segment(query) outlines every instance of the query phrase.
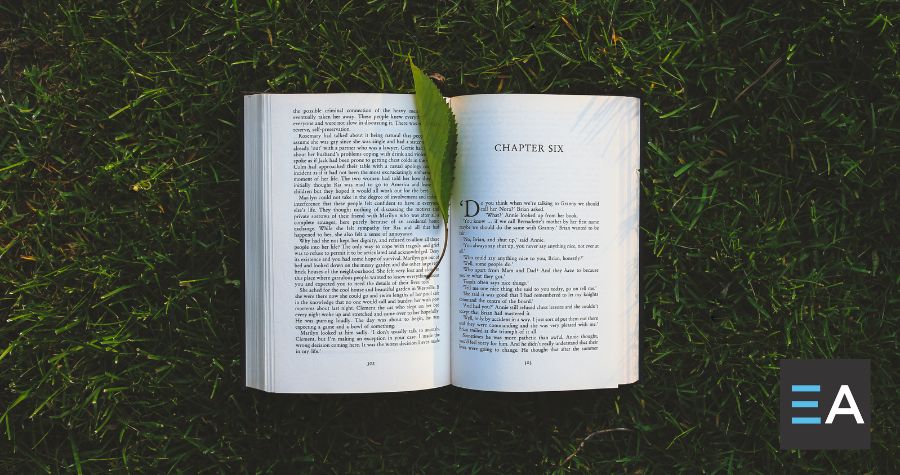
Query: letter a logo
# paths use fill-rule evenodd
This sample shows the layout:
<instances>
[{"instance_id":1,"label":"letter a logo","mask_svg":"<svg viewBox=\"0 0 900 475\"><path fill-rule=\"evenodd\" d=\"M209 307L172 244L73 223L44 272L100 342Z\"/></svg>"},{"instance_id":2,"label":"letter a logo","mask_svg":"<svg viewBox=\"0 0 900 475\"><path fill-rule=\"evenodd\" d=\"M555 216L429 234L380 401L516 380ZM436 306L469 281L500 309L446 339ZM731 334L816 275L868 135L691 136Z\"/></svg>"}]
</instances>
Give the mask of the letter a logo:
<instances>
[{"instance_id":1,"label":"letter a logo","mask_svg":"<svg viewBox=\"0 0 900 475\"><path fill-rule=\"evenodd\" d=\"M857 424L864 424L863 418L855 401L848 385L841 385L827 418L825 424L832 424L836 415L840 414L853 415ZM840 407L841 403L844 398L848 401L849 407Z\"/></svg>"},{"instance_id":2,"label":"letter a logo","mask_svg":"<svg viewBox=\"0 0 900 475\"><path fill-rule=\"evenodd\" d=\"M870 376L870 360L858 359L816 359L796 360L780 360L780 445L782 449L870 449L872 424Z\"/></svg>"}]
</instances>

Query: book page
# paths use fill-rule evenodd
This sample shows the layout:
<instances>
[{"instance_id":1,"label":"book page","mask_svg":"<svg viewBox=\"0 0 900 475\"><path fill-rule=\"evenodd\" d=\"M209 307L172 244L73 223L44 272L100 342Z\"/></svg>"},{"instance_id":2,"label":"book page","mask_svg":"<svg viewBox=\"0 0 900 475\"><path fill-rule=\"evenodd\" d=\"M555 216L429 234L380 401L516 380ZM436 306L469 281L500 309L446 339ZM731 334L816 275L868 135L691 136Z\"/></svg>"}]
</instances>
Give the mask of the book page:
<instances>
[{"instance_id":1,"label":"book page","mask_svg":"<svg viewBox=\"0 0 900 475\"><path fill-rule=\"evenodd\" d=\"M270 333L270 363L276 392L328 393L333 392L384 392L431 388L449 384L449 274L445 265L430 279L424 279L440 253L444 227L432 197L422 152L413 96L388 94L300 94L296 95L268 95L271 138L272 169L270 207L271 213L275 310Z\"/></svg>"},{"instance_id":2,"label":"book page","mask_svg":"<svg viewBox=\"0 0 900 475\"><path fill-rule=\"evenodd\" d=\"M459 149L452 216L452 384L473 389L501 391L551 391L615 387L637 379L638 311L639 99L622 97L532 95L479 95L455 97L450 101L459 125Z\"/></svg>"}]
</instances>

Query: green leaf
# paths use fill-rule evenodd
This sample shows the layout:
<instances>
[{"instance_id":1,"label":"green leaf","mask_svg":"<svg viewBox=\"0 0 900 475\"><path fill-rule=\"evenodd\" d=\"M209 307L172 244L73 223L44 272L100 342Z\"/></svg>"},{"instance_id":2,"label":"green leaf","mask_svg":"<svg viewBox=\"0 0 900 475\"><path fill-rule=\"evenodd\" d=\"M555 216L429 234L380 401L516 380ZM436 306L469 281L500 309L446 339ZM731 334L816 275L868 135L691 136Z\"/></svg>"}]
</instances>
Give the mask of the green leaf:
<instances>
[{"instance_id":1,"label":"green leaf","mask_svg":"<svg viewBox=\"0 0 900 475\"><path fill-rule=\"evenodd\" d=\"M435 84L410 60L415 88L415 101L423 147L429 172L432 189L443 220L446 226L449 216L450 196L453 184L457 142L457 128L455 119L449 106Z\"/></svg>"}]
</instances>

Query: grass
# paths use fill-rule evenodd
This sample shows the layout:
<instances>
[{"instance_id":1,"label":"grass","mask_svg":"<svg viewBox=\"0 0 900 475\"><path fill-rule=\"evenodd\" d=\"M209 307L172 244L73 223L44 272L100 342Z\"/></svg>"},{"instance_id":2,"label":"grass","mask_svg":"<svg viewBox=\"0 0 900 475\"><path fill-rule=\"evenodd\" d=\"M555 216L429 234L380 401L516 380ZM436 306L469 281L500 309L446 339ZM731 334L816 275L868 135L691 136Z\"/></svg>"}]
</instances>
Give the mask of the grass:
<instances>
[{"instance_id":1,"label":"grass","mask_svg":"<svg viewBox=\"0 0 900 475\"><path fill-rule=\"evenodd\" d=\"M0 434L0 471L13 473L133 471L536 472L540 471L777 473L787 471L893 473L899 470L898 407L898 115L898 10L888 2L691 2L687 1L483 3L370 1L300 7L274 0L266 2L4 2L0 7ZM612 92L642 95L646 143L642 176L643 367L641 383L627 389L555 394L496 394L447 389L405 394L342 396L274 396L243 389L240 384L241 253L241 92L412 92L407 53L427 72L442 73L447 95L494 92L602 94ZM871 358L874 408L871 451L781 451L778 447L778 363L781 358Z\"/></svg>"}]
</instances>

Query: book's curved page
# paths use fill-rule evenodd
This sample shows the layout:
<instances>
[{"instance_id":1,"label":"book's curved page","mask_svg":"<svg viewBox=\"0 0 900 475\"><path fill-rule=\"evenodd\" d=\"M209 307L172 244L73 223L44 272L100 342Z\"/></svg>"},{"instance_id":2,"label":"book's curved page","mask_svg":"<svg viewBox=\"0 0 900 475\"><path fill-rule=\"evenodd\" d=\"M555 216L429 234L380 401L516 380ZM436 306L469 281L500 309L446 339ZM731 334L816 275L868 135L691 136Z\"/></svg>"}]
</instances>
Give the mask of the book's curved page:
<instances>
[{"instance_id":1,"label":"book's curved page","mask_svg":"<svg viewBox=\"0 0 900 475\"><path fill-rule=\"evenodd\" d=\"M450 102L460 127L452 229L452 384L466 388L499 391L553 391L615 387L637 380L638 322L639 99L627 97L536 95L478 95L454 97Z\"/></svg>"},{"instance_id":2,"label":"book's curved page","mask_svg":"<svg viewBox=\"0 0 900 475\"><path fill-rule=\"evenodd\" d=\"M387 94L298 94L253 96L267 103L269 169L266 217L268 228L266 261L270 307L266 308L265 367L270 373L264 391L310 393L388 392L433 388L449 384L449 266L442 267L431 279L424 279L440 252L444 227L433 201L421 148L413 95Z\"/></svg>"}]
</instances>

